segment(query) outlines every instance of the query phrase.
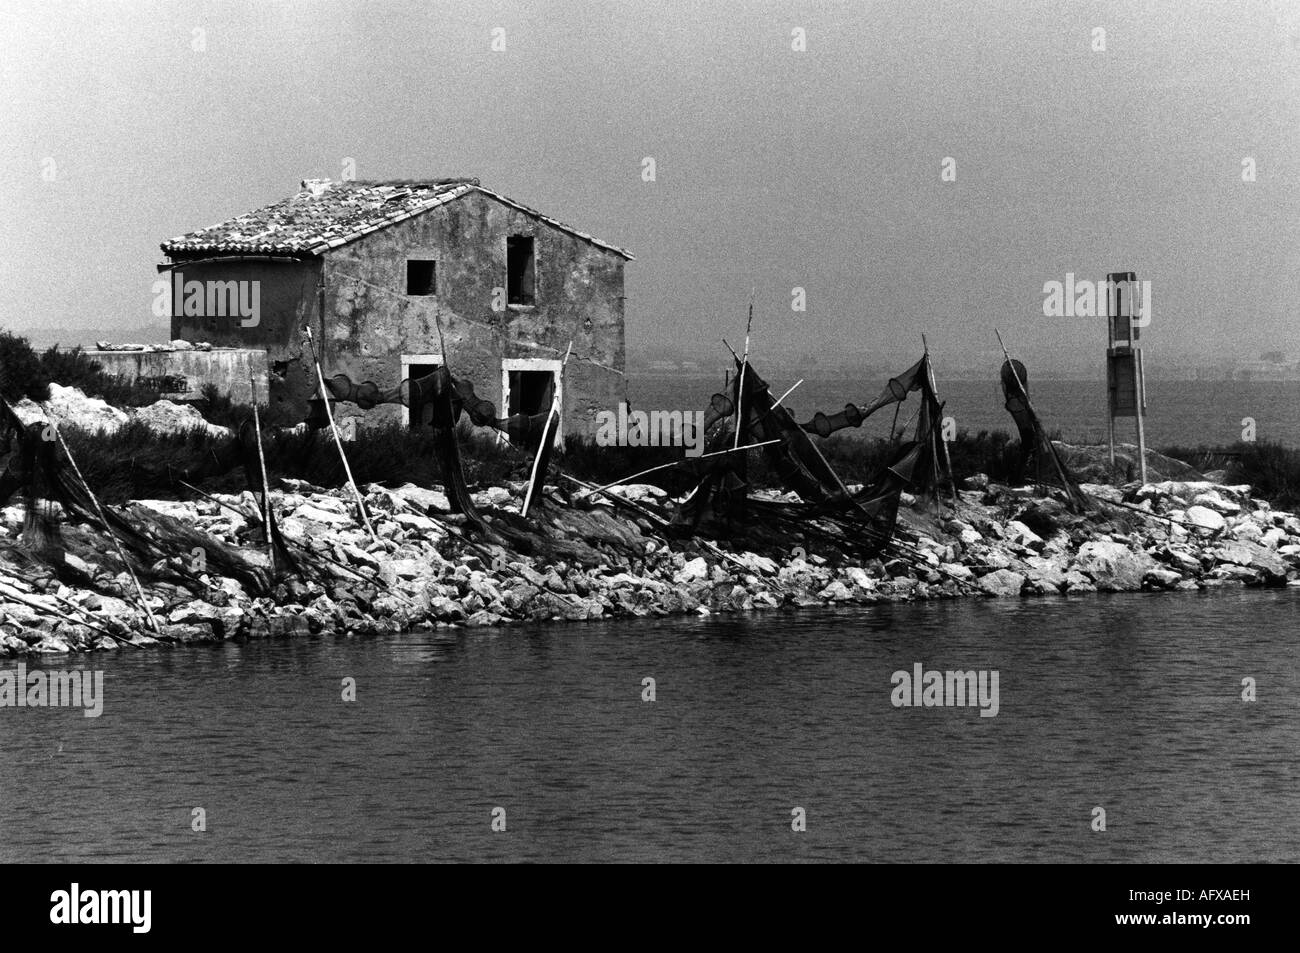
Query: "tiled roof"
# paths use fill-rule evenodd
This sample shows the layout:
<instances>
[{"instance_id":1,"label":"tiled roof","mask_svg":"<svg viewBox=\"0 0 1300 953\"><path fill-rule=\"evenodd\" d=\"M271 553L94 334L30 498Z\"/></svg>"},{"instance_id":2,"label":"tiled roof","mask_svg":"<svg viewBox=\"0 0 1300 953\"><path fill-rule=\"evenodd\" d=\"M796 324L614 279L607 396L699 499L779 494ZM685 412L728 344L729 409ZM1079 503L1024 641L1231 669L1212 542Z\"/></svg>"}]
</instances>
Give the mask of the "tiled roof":
<instances>
[{"instance_id":1,"label":"tiled roof","mask_svg":"<svg viewBox=\"0 0 1300 953\"><path fill-rule=\"evenodd\" d=\"M315 256L477 190L547 224L630 260L632 256L626 251L562 223L479 185L478 179L441 179L437 180L370 182L356 181L304 180L299 191L292 197L214 226L173 238L160 246L168 256L282 255L291 256Z\"/></svg>"}]
</instances>

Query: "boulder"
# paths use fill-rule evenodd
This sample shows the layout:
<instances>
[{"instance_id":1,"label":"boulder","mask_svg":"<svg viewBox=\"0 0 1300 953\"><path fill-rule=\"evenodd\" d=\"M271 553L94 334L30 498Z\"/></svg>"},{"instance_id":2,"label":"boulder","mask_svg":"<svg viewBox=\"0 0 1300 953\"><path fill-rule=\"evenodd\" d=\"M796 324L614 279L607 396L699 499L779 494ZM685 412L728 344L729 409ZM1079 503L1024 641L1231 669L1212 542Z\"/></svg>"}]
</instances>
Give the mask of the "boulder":
<instances>
[{"instance_id":1,"label":"boulder","mask_svg":"<svg viewBox=\"0 0 1300 953\"><path fill-rule=\"evenodd\" d=\"M852 593L846 585L841 581L837 580L831 583L818 593L819 598L834 601L846 601L852 598Z\"/></svg>"},{"instance_id":2,"label":"boulder","mask_svg":"<svg viewBox=\"0 0 1300 953\"><path fill-rule=\"evenodd\" d=\"M1028 579L1032 588L1041 593L1060 592L1066 584L1066 569L1064 560L1059 558L1053 559L1040 556L1032 556L1025 561L1029 568Z\"/></svg>"},{"instance_id":3,"label":"boulder","mask_svg":"<svg viewBox=\"0 0 1300 953\"><path fill-rule=\"evenodd\" d=\"M706 578L708 574L708 566L706 560L702 557L696 557L685 564L674 576L674 581L680 584Z\"/></svg>"},{"instance_id":4,"label":"boulder","mask_svg":"<svg viewBox=\"0 0 1300 953\"><path fill-rule=\"evenodd\" d=\"M1143 582L1152 588L1169 589L1174 587L1183 580L1179 573L1164 568L1157 568L1148 571Z\"/></svg>"},{"instance_id":5,"label":"boulder","mask_svg":"<svg viewBox=\"0 0 1300 953\"><path fill-rule=\"evenodd\" d=\"M1010 542L1023 547L1035 549L1041 549L1045 541L1025 524L1017 520L1011 520L1005 525L1006 537Z\"/></svg>"},{"instance_id":6,"label":"boulder","mask_svg":"<svg viewBox=\"0 0 1300 953\"><path fill-rule=\"evenodd\" d=\"M427 513L431 511L439 513L450 513L450 505L445 493L439 490L429 489L408 483L390 491L384 491L420 513Z\"/></svg>"},{"instance_id":7,"label":"boulder","mask_svg":"<svg viewBox=\"0 0 1300 953\"><path fill-rule=\"evenodd\" d=\"M86 431L100 431L107 434L115 433L128 422L128 415L98 398L87 397L79 388L50 383L50 398L45 404L53 417L59 424L73 426ZM26 398L14 405L14 411L24 423L43 422L49 419L42 409L32 400Z\"/></svg>"},{"instance_id":8,"label":"boulder","mask_svg":"<svg viewBox=\"0 0 1300 953\"><path fill-rule=\"evenodd\" d=\"M1286 566L1278 554L1256 543L1239 541L1221 544L1210 552L1220 563L1252 568L1263 573L1265 577L1278 581L1286 580Z\"/></svg>"},{"instance_id":9,"label":"boulder","mask_svg":"<svg viewBox=\"0 0 1300 953\"><path fill-rule=\"evenodd\" d=\"M1184 520L1200 528L1213 532L1219 532L1226 528L1226 521L1220 513L1207 507L1199 505L1189 506L1183 515Z\"/></svg>"},{"instance_id":10,"label":"boulder","mask_svg":"<svg viewBox=\"0 0 1300 953\"><path fill-rule=\"evenodd\" d=\"M1223 514L1238 513L1242 507L1237 503L1224 498L1217 488L1211 488L1198 493L1192 498L1191 503L1196 506L1209 508Z\"/></svg>"},{"instance_id":11,"label":"boulder","mask_svg":"<svg viewBox=\"0 0 1300 953\"><path fill-rule=\"evenodd\" d=\"M411 530L421 534L439 531L436 523L428 517L412 513L403 513L394 514L393 520L404 529Z\"/></svg>"},{"instance_id":12,"label":"boulder","mask_svg":"<svg viewBox=\"0 0 1300 953\"><path fill-rule=\"evenodd\" d=\"M1052 441L1067 468L1073 471L1077 479L1101 482L1109 477L1111 470L1109 462L1109 447L1105 445L1074 446L1057 441ZM1198 481L1203 479L1202 473L1184 462L1148 449L1146 453L1147 476L1150 481ZM1137 445L1118 442L1115 446L1115 470L1129 479L1136 479L1140 469L1138 460L1139 454Z\"/></svg>"},{"instance_id":13,"label":"boulder","mask_svg":"<svg viewBox=\"0 0 1300 953\"><path fill-rule=\"evenodd\" d=\"M1087 576L1076 570L1071 570L1066 573L1065 590L1068 593L1092 593L1097 591L1097 588Z\"/></svg>"},{"instance_id":14,"label":"boulder","mask_svg":"<svg viewBox=\"0 0 1300 953\"><path fill-rule=\"evenodd\" d=\"M995 597L1012 597L1020 595L1026 580L1025 575L1006 569L1000 569L979 578L979 586L983 592Z\"/></svg>"},{"instance_id":15,"label":"boulder","mask_svg":"<svg viewBox=\"0 0 1300 953\"><path fill-rule=\"evenodd\" d=\"M197 409L190 405L175 403L169 400L161 400L142 408L133 408L127 413L130 421L140 423L156 433L166 435L184 433L195 430L200 431L211 437L223 437L231 435L229 429L208 422Z\"/></svg>"},{"instance_id":16,"label":"boulder","mask_svg":"<svg viewBox=\"0 0 1300 953\"><path fill-rule=\"evenodd\" d=\"M1144 578L1149 571L1158 567L1154 559L1145 552L1134 552L1118 542L1107 541L1090 541L1080 546L1074 562L1074 568L1088 576L1100 591L1134 591L1140 589Z\"/></svg>"}]
</instances>

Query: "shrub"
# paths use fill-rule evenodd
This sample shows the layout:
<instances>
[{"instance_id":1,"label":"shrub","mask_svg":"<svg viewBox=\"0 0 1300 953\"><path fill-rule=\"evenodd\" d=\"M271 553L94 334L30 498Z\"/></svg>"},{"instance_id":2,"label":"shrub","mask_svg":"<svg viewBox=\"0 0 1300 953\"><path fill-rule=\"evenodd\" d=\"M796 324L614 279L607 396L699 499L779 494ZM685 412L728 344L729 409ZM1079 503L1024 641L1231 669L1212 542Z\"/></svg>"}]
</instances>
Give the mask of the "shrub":
<instances>
[{"instance_id":1,"label":"shrub","mask_svg":"<svg viewBox=\"0 0 1300 953\"><path fill-rule=\"evenodd\" d=\"M4 331L0 331L0 392L7 401L15 402L27 397L40 402L48 399L50 380L41 361L26 338Z\"/></svg>"},{"instance_id":2,"label":"shrub","mask_svg":"<svg viewBox=\"0 0 1300 953\"><path fill-rule=\"evenodd\" d=\"M1284 509L1290 509L1300 505L1300 451L1287 448L1278 443L1265 441L1256 443L1240 443L1234 448L1239 454L1229 466L1227 479L1228 483L1249 483L1255 494Z\"/></svg>"}]
</instances>

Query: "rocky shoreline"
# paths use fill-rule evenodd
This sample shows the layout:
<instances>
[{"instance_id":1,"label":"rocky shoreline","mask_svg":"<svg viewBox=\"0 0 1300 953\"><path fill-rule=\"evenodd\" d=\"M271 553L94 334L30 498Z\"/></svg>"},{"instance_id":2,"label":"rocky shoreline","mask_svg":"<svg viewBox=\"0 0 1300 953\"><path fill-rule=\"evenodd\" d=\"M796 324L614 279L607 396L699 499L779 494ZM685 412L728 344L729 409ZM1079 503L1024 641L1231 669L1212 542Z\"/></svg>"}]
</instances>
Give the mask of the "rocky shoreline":
<instances>
[{"instance_id":1,"label":"rocky shoreline","mask_svg":"<svg viewBox=\"0 0 1300 953\"><path fill-rule=\"evenodd\" d=\"M364 488L378 542L359 525L346 493L288 481L271 495L285 537L325 559L336 577L328 583L292 581L279 585L273 597L251 597L235 579L203 574L208 598L152 577L143 580L160 633L152 632L107 541L89 527L60 527L70 545L64 559L88 585L78 588L14 558L24 510L14 505L0 511L0 657L57 654L150 645L325 634L370 635L424 626L472 626L753 610L972 596L997 597L1146 590L1197 590L1226 586L1300 586L1300 519L1251 498L1250 487L1173 481L1121 488L1085 484L1088 494L1115 503L1087 516L1071 515L1060 500L1033 490L998 486L977 475L962 492L958 518L928 501L906 500L899 517L909 556L847 564L792 546L788 552L733 551L702 541L666 541L652 521L604 503L581 510L552 505L553 523L572 538L573 548L602 555L597 565L574 558L539 562L498 547L467 545L441 491L412 486ZM137 504L189 523L265 565L268 558L256 535L253 497L247 494L191 502L141 501ZM486 513L518 513L521 486L491 488L475 495ZM663 491L641 484L613 490L626 500L654 501ZM601 538L618 539L633 557L600 550Z\"/></svg>"}]
</instances>

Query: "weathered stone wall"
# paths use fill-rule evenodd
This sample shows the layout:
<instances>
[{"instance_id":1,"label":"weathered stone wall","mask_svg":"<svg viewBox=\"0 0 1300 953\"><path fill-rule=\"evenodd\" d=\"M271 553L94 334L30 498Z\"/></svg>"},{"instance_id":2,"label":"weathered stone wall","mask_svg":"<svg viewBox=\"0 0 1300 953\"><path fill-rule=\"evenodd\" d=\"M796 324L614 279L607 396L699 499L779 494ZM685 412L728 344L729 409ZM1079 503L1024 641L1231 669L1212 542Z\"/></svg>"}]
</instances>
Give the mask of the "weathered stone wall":
<instances>
[{"instance_id":1,"label":"weathered stone wall","mask_svg":"<svg viewBox=\"0 0 1300 953\"><path fill-rule=\"evenodd\" d=\"M220 348L209 351L191 350L113 351L88 350L84 353L99 364L105 373L129 380L144 378L183 378L185 388L165 391L161 395L168 398L193 399L199 397L205 384L212 383L238 403L249 404L252 399L252 380L256 384L258 400L265 403L268 395L268 365L265 351L256 349L237 349Z\"/></svg>"}]
</instances>

